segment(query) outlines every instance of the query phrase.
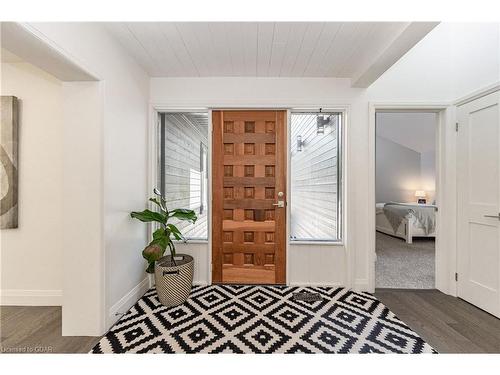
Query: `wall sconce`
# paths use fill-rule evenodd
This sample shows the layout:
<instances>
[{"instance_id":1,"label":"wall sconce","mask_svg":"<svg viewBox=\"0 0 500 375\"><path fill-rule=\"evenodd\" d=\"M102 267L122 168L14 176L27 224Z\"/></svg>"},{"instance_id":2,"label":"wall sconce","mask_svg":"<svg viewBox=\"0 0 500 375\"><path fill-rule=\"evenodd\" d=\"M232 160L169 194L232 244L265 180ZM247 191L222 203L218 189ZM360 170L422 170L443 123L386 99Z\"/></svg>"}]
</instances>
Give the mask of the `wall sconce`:
<instances>
[{"instance_id":1,"label":"wall sconce","mask_svg":"<svg viewBox=\"0 0 500 375\"><path fill-rule=\"evenodd\" d=\"M304 142L303 143L301 135L297 135L297 151L300 152L302 151Z\"/></svg>"},{"instance_id":2,"label":"wall sconce","mask_svg":"<svg viewBox=\"0 0 500 375\"><path fill-rule=\"evenodd\" d=\"M324 134L325 130L325 126L329 124L331 119L330 116L317 115L317 135Z\"/></svg>"}]
</instances>

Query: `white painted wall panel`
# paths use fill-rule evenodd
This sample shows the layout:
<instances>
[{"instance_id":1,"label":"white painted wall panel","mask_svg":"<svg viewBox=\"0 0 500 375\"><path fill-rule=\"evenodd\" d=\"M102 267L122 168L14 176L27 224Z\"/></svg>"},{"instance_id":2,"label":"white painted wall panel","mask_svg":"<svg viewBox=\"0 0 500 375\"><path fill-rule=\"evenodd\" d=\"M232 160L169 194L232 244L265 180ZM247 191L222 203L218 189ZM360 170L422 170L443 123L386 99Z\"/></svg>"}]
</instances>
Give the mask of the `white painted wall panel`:
<instances>
[{"instance_id":1,"label":"white painted wall panel","mask_svg":"<svg viewBox=\"0 0 500 375\"><path fill-rule=\"evenodd\" d=\"M376 202L386 203L389 202L415 202L415 191L421 189L421 158L419 153L383 137L377 136L376 139Z\"/></svg>"},{"instance_id":2,"label":"white painted wall panel","mask_svg":"<svg viewBox=\"0 0 500 375\"><path fill-rule=\"evenodd\" d=\"M2 304L27 305L61 305L63 284L63 244L62 240L63 210L61 196L63 196L63 94L62 83L57 79L32 65L25 63L1 64L2 73L1 95L17 96L19 100L19 209L19 227L15 229L6 229L1 231L0 239L1 257L1 290Z\"/></svg>"}]
</instances>

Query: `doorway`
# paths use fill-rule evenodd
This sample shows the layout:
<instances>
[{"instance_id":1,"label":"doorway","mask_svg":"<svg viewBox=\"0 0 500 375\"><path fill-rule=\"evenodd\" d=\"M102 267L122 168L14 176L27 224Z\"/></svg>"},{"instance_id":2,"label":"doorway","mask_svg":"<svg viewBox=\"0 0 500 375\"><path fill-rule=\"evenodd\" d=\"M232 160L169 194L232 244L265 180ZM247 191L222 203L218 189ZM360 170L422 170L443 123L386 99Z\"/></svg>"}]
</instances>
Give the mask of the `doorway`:
<instances>
[{"instance_id":1,"label":"doorway","mask_svg":"<svg viewBox=\"0 0 500 375\"><path fill-rule=\"evenodd\" d=\"M380 111L375 114L375 231L375 251L376 255L375 268L375 287L397 289L434 289L435 285L437 216L438 205L436 201L438 116L437 112L413 111Z\"/></svg>"},{"instance_id":2,"label":"doorway","mask_svg":"<svg viewBox=\"0 0 500 375\"><path fill-rule=\"evenodd\" d=\"M233 284L285 284L286 276L286 171L286 111L260 110L213 110L212 115L212 200L212 282Z\"/></svg>"}]
</instances>

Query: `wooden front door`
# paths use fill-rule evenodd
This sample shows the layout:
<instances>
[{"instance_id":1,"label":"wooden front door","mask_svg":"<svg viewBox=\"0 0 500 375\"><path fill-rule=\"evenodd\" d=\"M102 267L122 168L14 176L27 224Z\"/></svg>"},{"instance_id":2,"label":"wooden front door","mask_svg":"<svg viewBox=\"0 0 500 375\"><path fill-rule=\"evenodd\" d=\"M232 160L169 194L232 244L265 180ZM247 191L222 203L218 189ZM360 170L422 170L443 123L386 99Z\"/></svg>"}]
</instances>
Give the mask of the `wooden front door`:
<instances>
[{"instance_id":1,"label":"wooden front door","mask_svg":"<svg viewBox=\"0 0 500 375\"><path fill-rule=\"evenodd\" d=\"M213 199L212 210L212 282L217 283L256 284L285 284L286 188L286 111L263 111L213 111L212 121L213 125L212 192Z\"/></svg>"}]
</instances>

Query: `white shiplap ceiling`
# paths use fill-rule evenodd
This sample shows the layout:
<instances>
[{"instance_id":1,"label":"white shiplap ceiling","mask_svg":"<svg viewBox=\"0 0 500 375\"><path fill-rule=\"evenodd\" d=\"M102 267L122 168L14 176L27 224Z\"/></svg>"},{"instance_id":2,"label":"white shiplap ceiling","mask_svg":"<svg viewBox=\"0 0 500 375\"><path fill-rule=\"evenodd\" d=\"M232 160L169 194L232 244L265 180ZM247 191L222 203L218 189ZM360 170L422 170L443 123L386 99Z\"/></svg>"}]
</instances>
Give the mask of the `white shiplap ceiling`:
<instances>
[{"instance_id":1,"label":"white shiplap ceiling","mask_svg":"<svg viewBox=\"0 0 500 375\"><path fill-rule=\"evenodd\" d=\"M108 29L145 70L153 77L199 77L222 76L289 77L337 77L363 81L361 86L371 83L381 74L433 28L437 23L379 22L198 22L152 22L130 23L105 23Z\"/></svg>"}]
</instances>

